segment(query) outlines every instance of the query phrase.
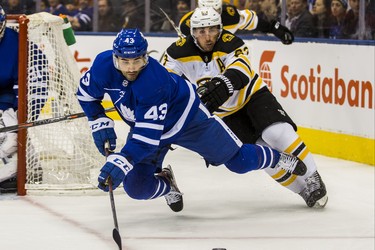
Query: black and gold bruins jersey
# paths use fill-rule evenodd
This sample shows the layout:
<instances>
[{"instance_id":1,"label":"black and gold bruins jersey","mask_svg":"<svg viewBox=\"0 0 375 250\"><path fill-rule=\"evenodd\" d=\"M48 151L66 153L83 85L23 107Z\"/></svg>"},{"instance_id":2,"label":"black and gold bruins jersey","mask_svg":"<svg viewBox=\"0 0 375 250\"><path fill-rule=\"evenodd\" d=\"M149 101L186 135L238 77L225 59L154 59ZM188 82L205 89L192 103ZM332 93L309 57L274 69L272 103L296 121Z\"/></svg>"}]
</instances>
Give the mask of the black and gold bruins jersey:
<instances>
[{"instance_id":1,"label":"black and gold bruins jersey","mask_svg":"<svg viewBox=\"0 0 375 250\"><path fill-rule=\"evenodd\" d=\"M234 94L214 113L222 118L235 112L244 106L249 100L251 95L266 85L256 72L252 70L250 61L248 57L249 52L248 48L242 39L227 31L223 31L212 52L206 53L200 51L194 42L194 39L190 36L180 39L168 48L162 57L161 62L168 70L184 77L194 84L200 85L218 74L223 74L229 69L234 70L243 83L240 84L242 88L234 91Z\"/></svg>"},{"instance_id":2,"label":"black and gold bruins jersey","mask_svg":"<svg viewBox=\"0 0 375 250\"><path fill-rule=\"evenodd\" d=\"M238 10L235 6L231 5L223 4L222 7L222 12L221 16L223 27L224 29L234 33L238 30L252 30L256 29L258 22L258 18L255 12L247 9L243 10ZM191 11L184 15L181 19L179 23L179 27L182 33L186 36L190 35L190 19L194 11Z\"/></svg>"}]
</instances>

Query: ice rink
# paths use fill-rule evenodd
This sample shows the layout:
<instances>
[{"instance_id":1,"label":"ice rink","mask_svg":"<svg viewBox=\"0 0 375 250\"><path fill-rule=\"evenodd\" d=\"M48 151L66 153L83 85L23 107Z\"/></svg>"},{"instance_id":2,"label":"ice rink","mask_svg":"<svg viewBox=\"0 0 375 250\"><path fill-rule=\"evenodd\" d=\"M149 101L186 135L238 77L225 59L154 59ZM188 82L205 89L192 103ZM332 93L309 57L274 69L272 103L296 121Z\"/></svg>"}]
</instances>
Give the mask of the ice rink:
<instances>
[{"instance_id":1,"label":"ice rink","mask_svg":"<svg viewBox=\"0 0 375 250\"><path fill-rule=\"evenodd\" d=\"M308 208L300 197L277 184L263 171L254 172L243 175L237 175L230 172L223 166L206 168L203 160L197 155L181 148L169 153L165 162L173 166L180 189L184 192L184 210L179 213L172 212L166 204L164 198L148 201L136 201L129 198L120 190L116 190L115 195L120 232L124 250L211 250L217 246L229 250L268 249L349 249L374 250L374 167L366 165L315 155L319 169L328 189L329 201L326 208L322 210ZM12 195L0 195L0 213L1 219L0 248L12 250L42 250L85 249L89 250L118 249L112 238L113 222L108 194L103 193L99 195L71 196L39 196L31 195L23 197Z\"/></svg>"}]
</instances>

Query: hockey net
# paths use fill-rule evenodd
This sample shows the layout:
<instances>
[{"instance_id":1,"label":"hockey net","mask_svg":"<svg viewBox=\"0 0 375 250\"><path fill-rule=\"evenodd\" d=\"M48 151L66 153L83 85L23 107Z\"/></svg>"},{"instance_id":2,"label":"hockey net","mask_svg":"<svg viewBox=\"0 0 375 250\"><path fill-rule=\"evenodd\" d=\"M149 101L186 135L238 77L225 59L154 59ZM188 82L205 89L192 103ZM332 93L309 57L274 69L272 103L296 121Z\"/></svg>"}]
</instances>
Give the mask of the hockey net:
<instances>
[{"instance_id":1,"label":"hockey net","mask_svg":"<svg viewBox=\"0 0 375 250\"><path fill-rule=\"evenodd\" d=\"M74 114L82 111L75 95L80 77L80 72L69 48L65 42L62 29L63 19L46 13L39 13L26 16L9 15L7 25L17 30L20 38L19 49L19 106L18 115L19 123ZM88 192L95 189L97 185L98 168L104 164L104 158L98 152L93 142L86 118L82 118L19 130L18 135L19 146L18 151L18 161L17 186L19 195L34 193L41 193L51 191L60 193L68 191L79 190Z\"/></svg>"}]
</instances>

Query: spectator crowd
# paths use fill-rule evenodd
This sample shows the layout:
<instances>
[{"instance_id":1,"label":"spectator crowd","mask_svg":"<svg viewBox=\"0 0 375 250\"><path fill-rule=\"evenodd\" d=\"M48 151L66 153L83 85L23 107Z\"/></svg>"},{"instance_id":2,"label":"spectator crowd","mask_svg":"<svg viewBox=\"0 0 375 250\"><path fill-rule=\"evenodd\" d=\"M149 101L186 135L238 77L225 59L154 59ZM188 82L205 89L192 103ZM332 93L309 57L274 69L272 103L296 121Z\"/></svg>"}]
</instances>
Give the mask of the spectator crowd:
<instances>
[{"instance_id":1,"label":"spectator crowd","mask_svg":"<svg viewBox=\"0 0 375 250\"><path fill-rule=\"evenodd\" d=\"M8 14L16 14L23 13L28 14L35 13L38 9L56 15L63 14L67 16L75 31L117 32L122 28L139 28L145 32L146 16L150 18L149 32L174 32L174 28L159 9L162 8L177 26L180 18L193 9L190 0L150 0L150 13L145 14L145 0L98 0L98 18L97 27L93 26L94 12L93 0L0 0L0 3ZM233 3L239 9L247 9L254 10L258 16L268 21L281 20L283 1L286 1L285 24L293 33L295 37L325 38L334 39L356 39L375 40L375 0L365 0L364 23L360 29L360 0L234 0L225 0L222 2ZM41 2L37 8L36 2Z\"/></svg>"}]
</instances>

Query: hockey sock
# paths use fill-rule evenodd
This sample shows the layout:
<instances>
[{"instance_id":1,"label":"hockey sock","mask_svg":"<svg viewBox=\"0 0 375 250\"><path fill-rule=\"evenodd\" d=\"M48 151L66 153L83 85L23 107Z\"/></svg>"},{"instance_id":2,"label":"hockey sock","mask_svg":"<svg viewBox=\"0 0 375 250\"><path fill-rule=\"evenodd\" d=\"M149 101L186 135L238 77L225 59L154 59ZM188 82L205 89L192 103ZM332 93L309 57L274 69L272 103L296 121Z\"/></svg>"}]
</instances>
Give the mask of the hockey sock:
<instances>
[{"instance_id":1,"label":"hockey sock","mask_svg":"<svg viewBox=\"0 0 375 250\"><path fill-rule=\"evenodd\" d=\"M279 160L280 156L279 152L269 147L251 144L244 144L236 155L233 157L225 164L227 168L233 172L241 174L246 173L253 170L263 169L275 166Z\"/></svg>"}]
</instances>

